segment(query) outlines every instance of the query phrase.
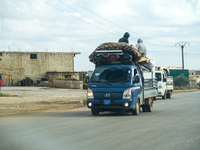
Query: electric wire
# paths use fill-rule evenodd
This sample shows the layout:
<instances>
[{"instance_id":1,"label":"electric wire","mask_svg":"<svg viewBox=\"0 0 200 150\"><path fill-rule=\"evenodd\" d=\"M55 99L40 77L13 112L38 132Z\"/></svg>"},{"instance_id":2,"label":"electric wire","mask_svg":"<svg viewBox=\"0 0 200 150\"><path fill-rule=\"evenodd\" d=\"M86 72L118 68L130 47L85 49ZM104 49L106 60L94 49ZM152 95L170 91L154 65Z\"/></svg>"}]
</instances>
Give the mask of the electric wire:
<instances>
[{"instance_id":1,"label":"electric wire","mask_svg":"<svg viewBox=\"0 0 200 150\"><path fill-rule=\"evenodd\" d=\"M192 47L190 44L189 47L200 54L200 52Z\"/></svg>"},{"instance_id":2,"label":"electric wire","mask_svg":"<svg viewBox=\"0 0 200 150\"><path fill-rule=\"evenodd\" d=\"M56 1L58 1L62 4L75 11L79 13L83 16L91 20L96 23L109 29L110 30L114 31L116 34L121 35L118 31L116 31L111 28L100 23L96 21L90 17L89 18L86 14L85 16L84 14L79 12L75 9L71 7L65 3L59 0Z\"/></svg>"},{"instance_id":3,"label":"electric wire","mask_svg":"<svg viewBox=\"0 0 200 150\"><path fill-rule=\"evenodd\" d=\"M42 2L60 11L60 12L64 12L63 13L68 15L81 21L92 26L93 26L106 32L109 32L114 34L118 36L119 35L115 33L100 27L90 23L79 18L70 14L59 8L46 2L42 0L41 0Z\"/></svg>"},{"instance_id":4,"label":"electric wire","mask_svg":"<svg viewBox=\"0 0 200 150\"><path fill-rule=\"evenodd\" d=\"M126 28L111 21L101 16L96 13L94 13L94 12L90 10L85 7L84 7L81 5L77 3L72 0L69 0L72 2L83 9L87 11L100 18L116 26L118 26L118 27L123 29L127 31L130 31L130 32L146 38L153 41L161 43L159 42L161 41L158 41L147 36L137 33L133 31L132 32L131 30ZM167 45L163 44L154 44L150 43L153 44L151 45L158 46L173 47L173 45L165 44Z\"/></svg>"}]
</instances>

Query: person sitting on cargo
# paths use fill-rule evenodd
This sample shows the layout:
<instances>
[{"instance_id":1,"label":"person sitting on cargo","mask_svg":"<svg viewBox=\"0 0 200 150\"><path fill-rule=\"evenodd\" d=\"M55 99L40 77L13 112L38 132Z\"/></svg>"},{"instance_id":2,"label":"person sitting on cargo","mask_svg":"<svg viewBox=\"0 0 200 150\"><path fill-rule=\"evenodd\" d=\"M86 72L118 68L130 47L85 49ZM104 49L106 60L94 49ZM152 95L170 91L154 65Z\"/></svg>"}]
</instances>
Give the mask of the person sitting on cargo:
<instances>
[{"instance_id":1,"label":"person sitting on cargo","mask_svg":"<svg viewBox=\"0 0 200 150\"><path fill-rule=\"evenodd\" d=\"M130 35L128 32L125 32L124 36L121 38L120 38L118 42L124 42L128 44L129 44L128 37L129 39Z\"/></svg>"},{"instance_id":2,"label":"person sitting on cargo","mask_svg":"<svg viewBox=\"0 0 200 150\"><path fill-rule=\"evenodd\" d=\"M143 41L140 37L137 41L137 43L135 47L140 51L143 53L144 53L145 57L147 55L147 51L146 47L143 43Z\"/></svg>"}]
</instances>

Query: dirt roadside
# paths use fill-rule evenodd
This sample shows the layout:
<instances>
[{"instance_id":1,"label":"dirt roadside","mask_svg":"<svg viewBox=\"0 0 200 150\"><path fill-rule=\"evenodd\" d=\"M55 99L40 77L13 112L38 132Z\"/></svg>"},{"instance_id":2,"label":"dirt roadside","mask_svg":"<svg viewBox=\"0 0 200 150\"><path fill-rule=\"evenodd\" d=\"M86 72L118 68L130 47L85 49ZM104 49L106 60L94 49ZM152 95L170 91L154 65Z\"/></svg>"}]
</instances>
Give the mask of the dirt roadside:
<instances>
[{"instance_id":1,"label":"dirt roadside","mask_svg":"<svg viewBox=\"0 0 200 150\"><path fill-rule=\"evenodd\" d=\"M4 87L6 88L2 88L2 93L10 95L12 97L0 97L0 119L5 117L17 115L22 115L31 113L46 112L60 112L65 111L76 108L82 107L86 107L85 102L86 104L86 90L64 89L47 88L37 87ZM200 90L193 89L191 90L174 90L173 94L189 92L193 92L200 91Z\"/></svg>"},{"instance_id":2,"label":"dirt roadside","mask_svg":"<svg viewBox=\"0 0 200 150\"><path fill-rule=\"evenodd\" d=\"M41 87L4 87L1 89L1 93L10 95L8 96L10 97L0 97L0 118L10 116L18 115L22 115L31 113L46 112L59 112L81 107L87 107L85 106L86 98L86 90L66 89L51 88Z\"/></svg>"}]
</instances>

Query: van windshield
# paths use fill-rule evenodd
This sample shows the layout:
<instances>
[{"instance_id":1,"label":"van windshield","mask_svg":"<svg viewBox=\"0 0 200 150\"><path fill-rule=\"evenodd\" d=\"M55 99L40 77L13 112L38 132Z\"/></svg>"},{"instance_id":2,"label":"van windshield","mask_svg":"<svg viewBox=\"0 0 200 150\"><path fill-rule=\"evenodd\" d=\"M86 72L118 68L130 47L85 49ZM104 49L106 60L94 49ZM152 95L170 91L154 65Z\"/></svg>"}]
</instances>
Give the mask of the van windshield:
<instances>
[{"instance_id":1,"label":"van windshield","mask_svg":"<svg viewBox=\"0 0 200 150\"><path fill-rule=\"evenodd\" d=\"M161 73L156 73L156 75L157 81L161 81Z\"/></svg>"},{"instance_id":2,"label":"van windshield","mask_svg":"<svg viewBox=\"0 0 200 150\"><path fill-rule=\"evenodd\" d=\"M103 67L101 68L97 68L94 72L91 78L91 83L109 83L107 84L112 83L110 84L115 83L122 83L122 84L130 82L131 76L131 69L127 67L112 67L106 68L108 67Z\"/></svg>"}]
</instances>

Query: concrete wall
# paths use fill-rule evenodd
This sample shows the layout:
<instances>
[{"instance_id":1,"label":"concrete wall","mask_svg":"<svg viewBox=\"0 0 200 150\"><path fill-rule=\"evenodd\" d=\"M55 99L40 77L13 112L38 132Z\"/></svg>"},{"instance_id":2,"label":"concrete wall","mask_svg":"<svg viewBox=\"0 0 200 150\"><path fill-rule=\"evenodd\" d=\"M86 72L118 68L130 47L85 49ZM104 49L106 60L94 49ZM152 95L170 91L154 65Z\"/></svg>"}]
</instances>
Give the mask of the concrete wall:
<instances>
[{"instance_id":1,"label":"concrete wall","mask_svg":"<svg viewBox=\"0 0 200 150\"><path fill-rule=\"evenodd\" d=\"M54 80L53 85L54 87L59 88L76 89L83 89L83 81L68 81L58 80Z\"/></svg>"},{"instance_id":2,"label":"concrete wall","mask_svg":"<svg viewBox=\"0 0 200 150\"><path fill-rule=\"evenodd\" d=\"M55 80L58 79L64 79L71 78L82 81L84 82L86 74L88 73L86 72L47 72L46 77L49 79Z\"/></svg>"},{"instance_id":3,"label":"concrete wall","mask_svg":"<svg viewBox=\"0 0 200 150\"><path fill-rule=\"evenodd\" d=\"M79 54L81 53L54 52L8 52L0 51L0 73L2 73L2 79L5 80L20 80L24 78L28 77L35 80L40 79L46 75L46 72L51 71L57 72L64 71L74 71L74 58L75 54ZM37 54L37 58L32 58L33 54L35 57Z\"/></svg>"},{"instance_id":4,"label":"concrete wall","mask_svg":"<svg viewBox=\"0 0 200 150\"><path fill-rule=\"evenodd\" d=\"M0 73L2 73L2 79L5 83L5 85L17 85L18 81L23 79L25 78L24 73L24 69L22 68L16 68L10 69L4 68L0 68Z\"/></svg>"},{"instance_id":5,"label":"concrete wall","mask_svg":"<svg viewBox=\"0 0 200 150\"><path fill-rule=\"evenodd\" d=\"M39 85L39 86L52 87L60 88L73 89L83 89L83 81L76 81L60 80L54 80L53 82L45 81L40 82Z\"/></svg>"}]
</instances>

